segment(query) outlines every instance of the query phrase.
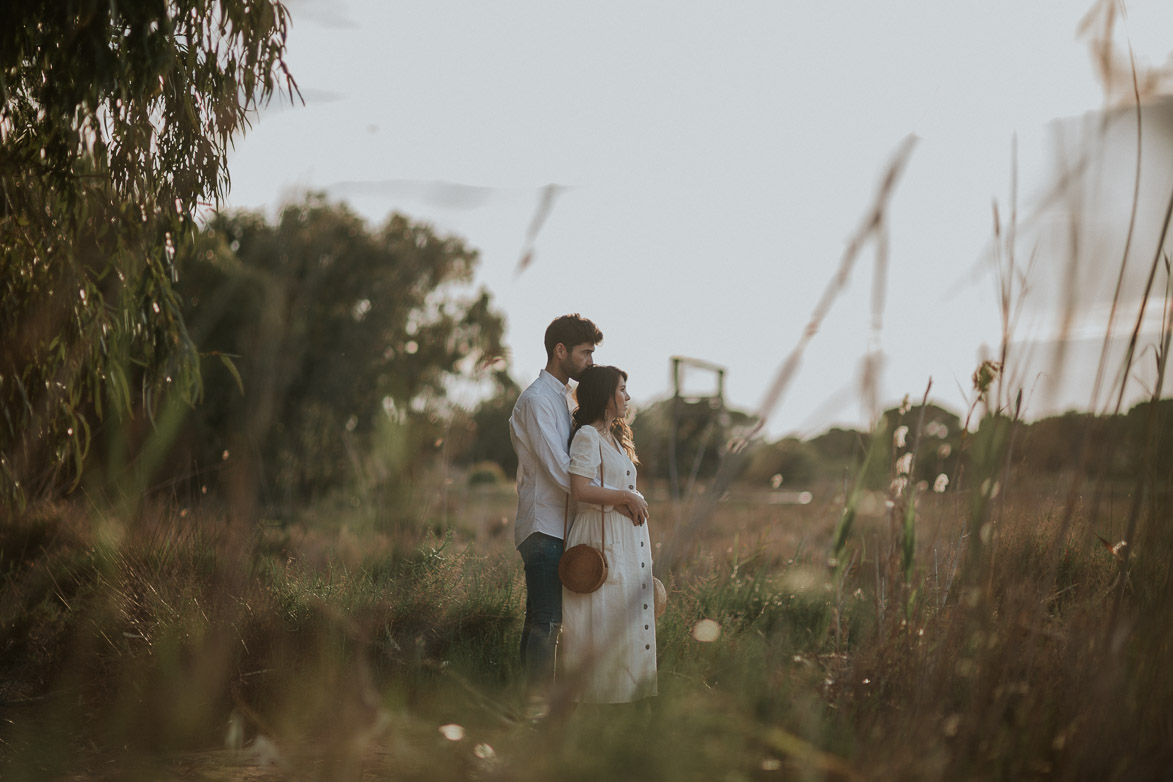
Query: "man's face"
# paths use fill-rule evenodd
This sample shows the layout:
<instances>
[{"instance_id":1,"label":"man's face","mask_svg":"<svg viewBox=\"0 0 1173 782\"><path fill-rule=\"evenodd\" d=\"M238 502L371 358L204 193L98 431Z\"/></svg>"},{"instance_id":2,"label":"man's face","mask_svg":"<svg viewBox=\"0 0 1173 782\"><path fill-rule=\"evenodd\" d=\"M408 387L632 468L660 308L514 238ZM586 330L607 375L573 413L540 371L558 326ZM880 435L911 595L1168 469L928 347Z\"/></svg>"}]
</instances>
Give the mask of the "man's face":
<instances>
[{"instance_id":1,"label":"man's face","mask_svg":"<svg viewBox=\"0 0 1173 782\"><path fill-rule=\"evenodd\" d=\"M593 365L593 355L595 348L594 343L582 343L571 348L563 359L561 369L571 379L578 380L583 370L587 367Z\"/></svg>"}]
</instances>

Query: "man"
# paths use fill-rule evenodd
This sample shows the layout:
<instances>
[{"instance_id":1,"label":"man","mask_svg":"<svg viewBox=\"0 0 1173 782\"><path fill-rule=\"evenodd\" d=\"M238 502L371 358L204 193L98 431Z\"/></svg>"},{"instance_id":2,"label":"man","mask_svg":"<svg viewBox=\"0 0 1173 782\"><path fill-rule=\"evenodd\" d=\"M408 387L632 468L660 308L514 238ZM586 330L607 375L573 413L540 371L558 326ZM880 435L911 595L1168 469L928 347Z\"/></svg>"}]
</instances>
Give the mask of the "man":
<instances>
[{"instance_id":1,"label":"man","mask_svg":"<svg viewBox=\"0 0 1173 782\"><path fill-rule=\"evenodd\" d=\"M518 459L518 507L514 538L524 564L527 597L520 655L532 688L551 683L562 610L562 587L556 570L564 548L563 539L569 492L569 438L572 426L568 382L593 363L593 352L604 336L593 322L574 313L554 319L546 330L544 340L548 363L537 379L519 396L510 418L510 437ZM631 517L646 518L647 504L624 511Z\"/></svg>"}]
</instances>

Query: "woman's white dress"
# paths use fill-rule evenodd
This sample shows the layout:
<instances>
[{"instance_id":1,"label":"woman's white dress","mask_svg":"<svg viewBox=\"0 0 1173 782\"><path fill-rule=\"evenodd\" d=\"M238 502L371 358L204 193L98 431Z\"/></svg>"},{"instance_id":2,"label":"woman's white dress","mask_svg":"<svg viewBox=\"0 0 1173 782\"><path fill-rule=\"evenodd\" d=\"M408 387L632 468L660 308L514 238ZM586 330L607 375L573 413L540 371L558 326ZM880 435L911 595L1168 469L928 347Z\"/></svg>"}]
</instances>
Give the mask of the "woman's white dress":
<instances>
[{"instance_id":1,"label":"woman's white dress","mask_svg":"<svg viewBox=\"0 0 1173 782\"><path fill-rule=\"evenodd\" d=\"M656 647L651 545L647 523L637 526L611 506L602 507L581 502L565 543L566 549L584 542L597 547L603 542L602 525L606 525L604 552L609 568L606 582L594 592L582 594L563 589L563 628L559 648L560 668L579 692L579 701L591 703L620 703L656 695ZM577 432L571 446L570 473L591 479L592 485L599 485L601 457L606 485L611 488L636 489L636 468L625 452L606 441L594 426L584 426Z\"/></svg>"}]
</instances>

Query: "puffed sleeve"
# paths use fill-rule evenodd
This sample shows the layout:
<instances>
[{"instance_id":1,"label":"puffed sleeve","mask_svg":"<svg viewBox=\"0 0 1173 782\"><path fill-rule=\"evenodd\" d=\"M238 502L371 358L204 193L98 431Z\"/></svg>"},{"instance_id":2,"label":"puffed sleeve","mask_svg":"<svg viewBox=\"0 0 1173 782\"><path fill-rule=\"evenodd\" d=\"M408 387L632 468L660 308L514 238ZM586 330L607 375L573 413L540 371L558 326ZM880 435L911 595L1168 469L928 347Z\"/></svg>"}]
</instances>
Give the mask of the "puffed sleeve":
<instances>
[{"instance_id":1,"label":"puffed sleeve","mask_svg":"<svg viewBox=\"0 0 1173 782\"><path fill-rule=\"evenodd\" d=\"M595 437L591 435L594 431L593 427L584 426L577 431L571 444L569 473L592 479L594 483L598 483L599 468L601 455Z\"/></svg>"}]
</instances>

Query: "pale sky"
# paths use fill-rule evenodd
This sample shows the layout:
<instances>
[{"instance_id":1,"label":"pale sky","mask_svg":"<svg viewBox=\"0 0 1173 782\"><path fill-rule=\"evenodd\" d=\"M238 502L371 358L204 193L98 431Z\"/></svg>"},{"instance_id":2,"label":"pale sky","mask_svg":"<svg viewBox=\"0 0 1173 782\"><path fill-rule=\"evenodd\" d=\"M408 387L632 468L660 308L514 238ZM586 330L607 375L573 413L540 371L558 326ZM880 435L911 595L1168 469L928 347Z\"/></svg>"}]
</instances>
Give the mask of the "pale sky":
<instances>
[{"instance_id":1,"label":"pale sky","mask_svg":"<svg viewBox=\"0 0 1173 782\"><path fill-rule=\"evenodd\" d=\"M996 287L989 263L993 200L1007 219L1013 140L1017 135L1021 215L1055 172L1055 132L1106 103L1087 45L1076 30L1090 2L1061 1L899 2L427 2L293 0L288 62L307 105L274 105L262 113L231 156L232 190L226 206L268 210L308 189L324 190L377 224L395 210L459 236L482 254L477 278L507 317L513 376L525 386L543 365L542 332L552 317L577 310L597 322L606 335L595 359L625 368L636 405L669 395L669 356L685 355L727 367L727 403L753 412L802 331L869 205L890 158L910 133L918 138L891 205L886 305L880 332L870 329L875 252L870 244L805 354L799 373L769 420L768 433L813 435L833 423L863 425L869 414L858 393L860 362L873 343L885 353L880 404L921 395L931 375L934 399L962 413L970 377L983 350L994 351L1000 337ZM1140 66L1162 66L1170 55L1173 2L1130 2L1116 39L1131 40ZM563 187L534 244L533 262L521 275L517 267L539 199L548 183ZM1057 330L1053 306L1037 306L1019 339L1043 339ZM1138 225L1137 258L1152 258L1157 236ZM1077 400L1088 379L1074 376L1057 389ZM1040 390L1032 412L1047 411ZM1052 287L1044 273L1034 290Z\"/></svg>"}]
</instances>

